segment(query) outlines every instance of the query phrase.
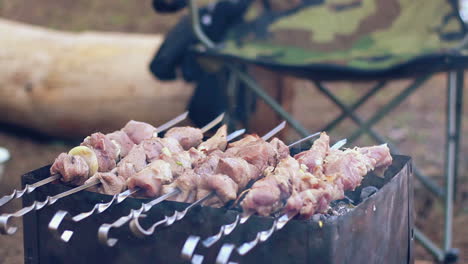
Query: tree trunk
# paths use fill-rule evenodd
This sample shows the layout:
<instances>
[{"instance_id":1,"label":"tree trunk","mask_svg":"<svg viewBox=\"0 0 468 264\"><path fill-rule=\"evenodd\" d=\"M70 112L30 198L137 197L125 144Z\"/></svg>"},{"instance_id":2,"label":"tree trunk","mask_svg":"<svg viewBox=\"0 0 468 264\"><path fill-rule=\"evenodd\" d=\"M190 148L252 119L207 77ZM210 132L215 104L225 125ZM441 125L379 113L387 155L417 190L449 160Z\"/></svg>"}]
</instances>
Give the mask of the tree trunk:
<instances>
[{"instance_id":1,"label":"tree trunk","mask_svg":"<svg viewBox=\"0 0 468 264\"><path fill-rule=\"evenodd\" d=\"M183 112L192 93L194 87L181 81L169 82L161 82L155 79L149 71L148 65L156 50L163 40L162 36L154 35L91 32L75 33L66 33L18 23L0 19L0 122L14 124L34 129L46 134L64 137L83 137L95 131L105 132L121 128L130 119L148 122L155 125L160 124Z\"/></svg>"}]
</instances>

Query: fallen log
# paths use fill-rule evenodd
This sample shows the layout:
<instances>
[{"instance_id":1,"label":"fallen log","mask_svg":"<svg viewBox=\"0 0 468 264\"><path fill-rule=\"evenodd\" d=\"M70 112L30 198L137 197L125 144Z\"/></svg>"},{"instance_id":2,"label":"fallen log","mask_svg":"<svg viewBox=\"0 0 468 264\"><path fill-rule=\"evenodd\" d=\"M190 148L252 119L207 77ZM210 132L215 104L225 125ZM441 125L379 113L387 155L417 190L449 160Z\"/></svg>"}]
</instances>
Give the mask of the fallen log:
<instances>
[{"instance_id":1,"label":"fallen log","mask_svg":"<svg viewBox=\"0 0 468 264\"><path fill-rule=\"evenodd\" d=\"M48 135L74 138L85 136L95 131L108 131L120 128L130 119L149 122L156 125L164 122L185 110L189 99L193 91L193 86L182 81L162 82L155 79L149 71L148 64L164 38L160 35L153 35L118 33L90 32L71 33L47 29L0 19L0 85L0 122L13 124L36 130Z\"/></svg>"}]
</instances>

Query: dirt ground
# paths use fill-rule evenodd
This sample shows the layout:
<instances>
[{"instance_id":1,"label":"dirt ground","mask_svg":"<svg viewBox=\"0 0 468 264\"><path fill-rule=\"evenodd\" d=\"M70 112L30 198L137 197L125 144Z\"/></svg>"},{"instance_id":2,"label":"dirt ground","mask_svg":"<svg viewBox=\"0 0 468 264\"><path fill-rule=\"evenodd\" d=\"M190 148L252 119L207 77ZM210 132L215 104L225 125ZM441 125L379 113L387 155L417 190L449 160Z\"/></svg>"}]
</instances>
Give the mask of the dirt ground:
<instances>
[{"instance_id":1,"label":"dirt ground","mask_svg":"<svg viewBox=\"0 0 468 264\"><path fill-rule=\"evenodd\" d=\"M35 1L21 0L0 0L0 17L66 30L78 31L91 29L98 30L155 33L164 33L174 24L177 16L161 15L154 14L150 7L151 1L105 0L39 0ZM382 122L376 128L399 146L402 153L412 156L416 165L438 182L443 183L443 175L444 148L446 79L444 75L434 77ZM0 145L8 148L12 154L12 160L8 163L3 177L0 181L0 195L6 194L12 189L18 187L21 174L51 162L57 154L69 148L72 143L40 138L2 126L0 130ZM338 115L339 111L310 84L298 81L294 84L296 88L296 97L294 103L294 115L311 131L319 130L326 122ZM458 191L454 222L454 247L459 248L462 253L461 263L468 263L468 204L468 141L462 136L463 143L461 148ZM442 242L443 212L442 203L421 188L420 184L416 184L415 196L416 210L416 224L434 240ZM0 263L22 263L22 234L19 232L11 237L0 236ZM369 117L392 96L408 85L410 81L398 81L377 95L372 102L365 105L359 112L364 117ZM355 100L372 85L368 83L334 83L329 86L348 102ZM339 138L349 134L355 127L352 122L347 121L333 132L332 136ZM419 246L416 250L417 260L430 262L432 257ZM463 136L468 134L468 106L464 104ZM12 204L0 210L0 214L18 208L19 204ZM373 143L369 138L363 137L356 144L368 144ZM465 92L465 102L468 97Z\"/></svg>"}]
</instances>

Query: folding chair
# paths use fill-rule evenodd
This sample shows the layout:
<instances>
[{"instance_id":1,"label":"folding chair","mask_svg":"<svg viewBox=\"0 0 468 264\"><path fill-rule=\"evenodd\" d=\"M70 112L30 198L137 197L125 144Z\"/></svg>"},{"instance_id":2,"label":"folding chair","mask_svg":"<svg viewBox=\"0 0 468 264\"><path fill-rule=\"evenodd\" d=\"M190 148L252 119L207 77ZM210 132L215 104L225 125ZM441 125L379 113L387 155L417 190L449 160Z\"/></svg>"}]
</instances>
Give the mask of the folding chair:
<instances>
[{"instance_id":1,"label":"folding chair","mask_svg":"<svg viewBox=\"0 0 468 264\"><path fill-rule=\"evenodd\" d=\"M464 50L465 27L459 16L456 2L447 0L350 0L346 1L320 0L277 1L273 0L254 1L238 0L248 7L226 31L226 36L215 44L204 32L195 0L189 2L193 32L198 39L198 43L191 43L193 54L199 58L208 58L224 65L230 71L227 94L233 95L238 82L242 83L286 120L298 133L304 136L310 133L258 85L246 71L244 65L255 65L313 81L320 92L327 97L342 111L341 115L324 127L326 131L331 130L348 117L360 127L347 138L351 142L366 133L378 143L387 143L387 139L371 128L413 93L435 73L446 72L448 77L447 98L447 112L445 188L439 186L414 166L414 174L428 189L445 202L444 246L440 248L415 227L414 236L439 262L456 263L459 254L452 246L452 226L453 204L458 168L462 109L463 71L468 65L468 59ZM364 120L354 112L383 88L388 81L414 77L414 82L386 104L369 119ZM322 81L356 81L378 81L377 85L371 89L352 105L345 104L324 85ZM393 144L389 143L392 153L400 153Z\"/></svg>"}]
</instances>

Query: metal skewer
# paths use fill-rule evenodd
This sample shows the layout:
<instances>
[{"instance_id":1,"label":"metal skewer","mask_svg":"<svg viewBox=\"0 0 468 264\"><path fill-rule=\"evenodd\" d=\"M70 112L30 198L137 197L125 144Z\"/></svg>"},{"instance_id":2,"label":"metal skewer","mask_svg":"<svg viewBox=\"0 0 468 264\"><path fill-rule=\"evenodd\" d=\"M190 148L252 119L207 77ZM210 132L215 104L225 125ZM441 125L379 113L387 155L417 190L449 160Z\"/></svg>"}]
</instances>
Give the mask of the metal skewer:
<instances>
[{"instance_id":1,"label":"metal skewer","mask_svg":"<svg viewBox=\"0 0 468 264\"><path fill-rule=\"evenodd\" d=\"M241 215L237 215L235 220L232 223L221 226L220 230L218 233L203 240L202 243L205 247L210 247L216 243L218 241L224 236L229 235L239 224L243 224L253 215L250 213L244 213ZM322 132L317 132L306 137L298 140L288 145L288 148L290 148L317 136ZM192 236L187 239L193 240L193 236ZM191 243L187 241L186 243Z\"/></svg>"},{"instance_id":2,"label":"metal skewer","mask_svg":"<svg viewBox=\"0 0 468 264\"><path fill-rule=\"evenodd\" d=\"M11 200L21 198L24 194L28 194L32 192L37 188L61 178L61 174L54 174L49 177L30 185L26 185L22 190L14 190L11 194L3 196L0 200L0 207L11 201ZM154 136L157 136L157 132L158 133L165 130L186 119L188 115L188 110L182 114L160 126L157 129Z\"/></svg>"},{"instance_id":3,"label":"metal skewer","mask_svg":"<svg viewBox=\"0 0 468 264\"><path fill-rule=\"evenodd\" d=\"M127 190L121 193L114 195L110 201L105 203L99 203L94 206L90 211L79 214L72 217L68 212L63 210L59 210L54 216L50 222L48 228L53 233L63 241L68 243L74 232L71 230L66 230L61 233L58 231L61 224L63 220L68 219L76 223L81 221L93 215L102 213L115 204L119 204L125 200L130 196L141 190L137 188L133 190ZM226 138L227 142L245 133L245 129L240 129L229 134Z\"/></svg>"},{"instance_id":4,"label":"metal skewer","mask_svg":"<svg viewBox=\"0 0 468 264\"><path fill-rule=\"evenodd\" d=\"M10 227L8 224L9 219L13 217L21 217L28 213L32 211L36 211L53 204L58 200L86 189L93 186L100 184L100 180L96 180L74 188L70 190L51 197L52 196L48 196L43 202L35 201L32 205L23 208L14 213L8 214L4 214L0 215L0 234L6 234L11 235L15 233L17 229L16 227ZM188 112L186 112L158 128L155 133L161 132L167 129L176 124L185 118ZM221 121L224 114L222 114L213 121L206 125L204 128L208 130L214 126Z\"/></svg>"},{"instance_id":5,"label":"metal skewer","mask_svg":"<svg viewBox=\"0 0 468 264\"><path fill-rule=\"evenodd\" d=\"M95 185L100 182L97 180L92 182L82 185L68 191L58 194L54 196L48 196L43 202L35 201L32 205L23 208L14 213L10 214L2 214L0 217L0 233L5 234L12 235L17 231L17 227L8 227L8 220L12 217L20 217L34 210L40 210L46 206L51 205L58 201L58 200L62 198L83 190Z\"/></svg>"},{"instance_id":6,"label":"metal skewer","mask_svg":"<svg viewBox=\"0 0 468 264\"><path fill-rule=\"evenodd\" d=\"M237 214L235 220L231 223L221 226L219 232L207 238L202 241L203 246L208 248L212 246L218 242L221 238L230 234L235 230L237 226L245 223L253 214L251 213L243 213L241 214ZM187 239L182 249L181 254L182 258L187 259L191 259L195 249L201 238L199 236L195 236L191 235ZM288 148L290 148L317 136L319 136L321 132L317 132L306 137L300 139L288 145ZM346 140L342 140L339 144L334 144L339 148L343 146L346 142Z\"/></svg>"},{"instance_id":7,"label":"metal skewer","mask_svg":"<svg viewBox=\"0 0 468 264\"><path fill-rule=\"evenodd\" d=\"M140 208L136 210L132 209L129 215L121 217L116 221L110 224L105 224L101 225L98 231L98 238L101 243L110 247L113 247L119 240L115 238L109 237L109 233L112 228L119 228L133 219L137 219L144 214L143 213L147 212L153 207L161 202L166 200L173 196L177 195L182 192L176 187L172 192L168 193L157 198L145 204L142 204ZM227 138L228 141L233 139L238 136L242 135L246 131L241 129L240 131L236 131L230 134ZM206 128L209 124L203 128L202 131ZM221 117L220 121L223 119ZM213 124L210 128L214 126Z\"/></svg>"},{"instance_id":8,"label":"metal skewer","mask_svg":"<svg viewBox=\"0 0 468 264\"><path fill-rule=\"evenodd\" d=\"M216 193L213 191L208 194L197 201L188 206L185 210L181 211L177 211L171 216L165 216L165 218L157 222L147 229L143 229L139 221L139 217L135 217L130 223L130 227L133 233L138 237L150 236L154 233L157 227L162 225L166 227L171 225L177 221L181 221L188 211L195 206L200 204L206 200L214 196ZM285 121L284 121L274 128L261 138L266 141L279 132L285 127Z\"/></svg>"},{"instance_id":9,"label":"metal skewer","mask_svg":"<svg viewBox=\"0 0 468 264\"><path fill-rule=\"evenodd\" d=\"M132 209L128 216L123 216L116 221L110 224L105 224L101 225L98 231L98 238L101 243L110 247L113 247L118 241L118 239L109 237L109 233L112 228L118 228L122 226L127 223L135 217L139 217L144 213L148 211L154 206L167 199L180 193L181 192L178 188L149 202L144 204L142 204L140 208L136 210Z\"/></svg>"},{"instance_id":10,"label":"metal skewer","mask_svg":"<svg viewBox=\"0 0 468 264\"><path fill-rule=\"evenodd\" d=\"M290 214L286 213L276 218L275 219L270 229L258 232L256 237L253 241L246 242L236 248L233 244L224 244L219 253L216 260L216 264L223 264L227 263L231 254L234 249L236 249L237 253L242 256L246 254L251 250L257 245L262 242L267 241L276 231L280 230L292 219L298 214L295 212ZM334 144L331 148L335 150L339 149L346 144L347 140L343 139Z\"/></svg>"},{"instance_id":11,"label":"metal skewer","mask_svg":"<svg viewBox=\"0 0 468 264\"><path fill-rule=\"evenodd\" d=\"M157 134L170 128L179 123L187 118L189 112L187 111L182 114L169 121L158 127L153 135L155 137L157 137Z\"/></svg>"},{"instance_id":12,"label":"metal skewer","mask_svg":"<svg viewBox=\"0 0 468 264\"><path fill-rule=\"evenodd\" d=\"M140 218L134 218L130 223L130 229L132 230L133 234L140 238L144 238L146 236L154 235L153 234L156 228L161 225L169 226L185 217L185 216L190 209L194 207L215 196L215 192L212 192L191 204L182 211L175 211L173 215L169 216L166 216L161 220L157 222L147 229L143 229L140 224L138 220Z\"/></svg>"},{"instance_id":13,"label":"metal skewer","mask_svg":"<svg viewBox=\"0 0 468 264\"><path fill-rule=\"evenodd\" d=\"M54 181L59 179L62 176L59 174L54 174L49 177L30 185L28 184L21 190L14 190L11 194L3 196L0 200L0 207L4 205L10 201L14 199L21 198L24 194L28 194L32 192L37 188Z\"/></svg>"}]
</instances>

